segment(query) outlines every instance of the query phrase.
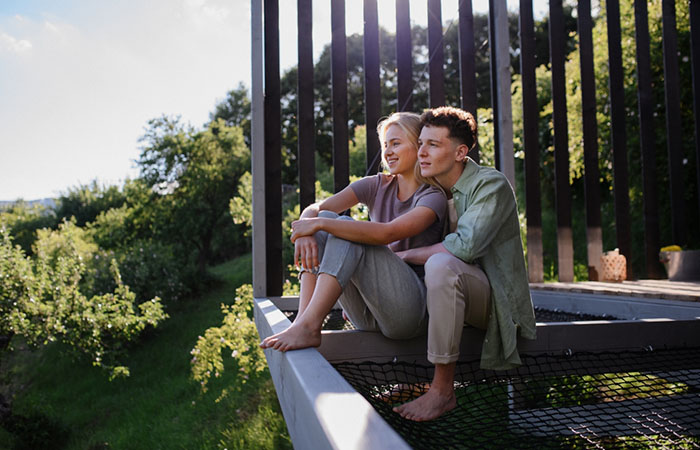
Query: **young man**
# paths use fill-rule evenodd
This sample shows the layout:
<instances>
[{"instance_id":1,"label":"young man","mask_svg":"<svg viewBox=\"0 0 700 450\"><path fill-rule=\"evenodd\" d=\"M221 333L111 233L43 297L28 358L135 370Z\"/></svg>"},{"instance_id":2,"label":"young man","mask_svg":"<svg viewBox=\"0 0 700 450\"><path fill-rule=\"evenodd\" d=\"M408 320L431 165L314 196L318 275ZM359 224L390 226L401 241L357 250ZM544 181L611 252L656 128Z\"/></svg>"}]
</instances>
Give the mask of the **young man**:
<instances>
[{"instance_id":1,"label":"young man","mask_svg":"<svg viewBox=\"0 0 700 450\"><path fill-rule=\"evenodd\" d=\"M456 407L454 379L462 332L464 324L487 330L482 348L481 367L487 369L509 369L521 363L516 347L518 331L525 338L534 339L536 327L525 266L514 193L505 176L495 169L480 166L466 155L476 142L476 122L471 114L457 108L441 107L424 112L421 118L423 127L420 136L418 157L423 177L434 177L452 198L456 215L451 220L451 231L442 242L431 246L407 250L400 255L407 262L425 265L425 278L429 319L428 344L428 360L435 365L434 377L427 394L393 409L403 417L415 421L431 420Z\"/></svg>"}]
</instances>

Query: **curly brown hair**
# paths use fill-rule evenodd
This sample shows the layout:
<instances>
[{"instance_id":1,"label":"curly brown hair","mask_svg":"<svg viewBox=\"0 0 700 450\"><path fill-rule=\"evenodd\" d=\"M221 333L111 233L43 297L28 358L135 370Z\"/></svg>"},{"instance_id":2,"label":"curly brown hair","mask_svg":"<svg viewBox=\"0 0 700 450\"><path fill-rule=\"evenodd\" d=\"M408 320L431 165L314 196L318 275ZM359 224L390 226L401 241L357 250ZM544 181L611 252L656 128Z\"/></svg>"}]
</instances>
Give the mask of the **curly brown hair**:
<instances>
[{"instance_id":1,"label":"curly brown hair","mask_svg":"<svg viewBox=\"0 0 700 450\"><path fill-rule=\"evenodd\" d=\"M447 106L440 107L427 110L421 115L421 128L425 126L442 127L446 127L449 131L449 137L467 146L469 150L473 149L477 141L477 125L473 115L468 112L458 108Z\"/></svg>"}]
</instances>

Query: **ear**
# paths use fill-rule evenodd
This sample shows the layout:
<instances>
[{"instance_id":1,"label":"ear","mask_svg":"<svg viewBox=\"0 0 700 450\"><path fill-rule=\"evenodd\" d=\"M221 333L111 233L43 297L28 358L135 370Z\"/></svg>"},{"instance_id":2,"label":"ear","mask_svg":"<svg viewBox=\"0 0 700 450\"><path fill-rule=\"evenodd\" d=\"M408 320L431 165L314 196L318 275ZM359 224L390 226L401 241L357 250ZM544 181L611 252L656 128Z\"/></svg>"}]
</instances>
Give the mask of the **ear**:
<instances>
[{"instance_id":1,"label":"ear","mask_svg":"<svg viewBox=\"0 0 700 450\"><path fill-rule=\"evenodd\" d=\"M460 144L456 149L455 160L461 162L465 162L469 150L468 146L464 144Z\"/></svg>"}]
</instances>

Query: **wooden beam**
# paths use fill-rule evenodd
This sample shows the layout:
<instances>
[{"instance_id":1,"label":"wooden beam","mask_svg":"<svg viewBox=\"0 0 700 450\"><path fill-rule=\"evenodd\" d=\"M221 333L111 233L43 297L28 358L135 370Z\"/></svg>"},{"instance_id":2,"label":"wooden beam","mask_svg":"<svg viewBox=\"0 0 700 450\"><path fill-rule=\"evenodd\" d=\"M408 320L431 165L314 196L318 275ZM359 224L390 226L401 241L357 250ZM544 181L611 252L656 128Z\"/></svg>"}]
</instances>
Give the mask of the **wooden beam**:
<instances>
[{"instance_id":1,"label":"wooden beam","mask_svg":"<svg viewBox=\"0 0 700 450\"><path fill-rule=\"evenodd\" d=\"M278 0L264 0L264 70L265 88L264 105L265 153L265 219L266 280L266 289L267 295L279 295L282 291L283 266L282 261L282 196L281 177L282 173L281 152L281 128L279 39L279 9Z\"/></svg>"},{"instance_id":2,"label":"wooden beam","mask_svg":"<svg viewBox=\"0 0 700 450\"><path fill-rule=\"evenodd\" d=\"M700 211L700 1L695 0L689 2L691 41L691 52L693 97L695 141L696 157L696 181L698 193L698 208Z\"/></svg>"},{"instance_id":3,"label":"wooden beam","mask_svg":"<svg viewBox=\"0 0 700 450\"><path fill-rule=\"evenodd\" d=\"M349 150L347 80L347 57L345 23L345 0L331 0L331 82L332 86L333 146L334 192L338 192L349 184Z\"/></svg>"},{"instance_id":4,"label":"wooden beam","mask_svg":"<svg viewBox=\"0 0 700 450\"><path fill-rule=\"evenodd\" d=\"M471 0L461 0L458 8L459 20L458 34L459 42L460 82L461 104L462 109L469 112L478 120L477 111L477 103L475 57L476 53L475 46L473 13ZM470 151L469 155L475 162L480 163L478 141L474 148Z\"/></svg>"},{"instance_id":5,"label":"wooden beam","mask_svg":"<svg viewBox=\"0 0 700 450\"><path fill-rule=\"evenodd\" d=\"M527 252L528 274L529 282L543 282L543 254L540 174L539 123L539 108L537 102L537 90L535 70L535 43L533 9L532 0L520 0L519 24L520 32L522 95L523 125L523 140L525 156L525 186L527 230Z\"/></svg>"},{"instance_id":6,"label":"wooden beam","mask_svg":"<svg viewBox=\"0 0 700 450\"><path fill-rule=\"evenodd\" d=\"M265 353L285 421L295 448L312 449L358 449L376 448L409 449L408 445L381 417L367 401L313 348L282 353L268 348ZM255 298L255 321L261 339L285 329L291 324L269 299Z\"/></svg>"},{"instance_id":7,"label":"wooden beam","mask_svg":"<svg viewBox=\"0 0 700 450\"><path fill-rule=\"evenodd\" d=\"M656 184L657 186L656 167L654 106L651 79L650 44L648 25L648 12L646 0L634 0L638 98L641 154L642 154L643 199L644 211L645 247L646 276L650 278L662 278L663 274L660 265L658 255L660 247L659 214Z\"/></svg>"},{"instance_id":8,"label":"wooden beam","mask_svg":"<svg viewBox=\"0 0 700 450\"><path fill-rule=\"evenodd\" d=\"M396 48L397 70L397 111L413 111L413 102L412 98L413 88L412 57L412 46L410 22L410 9L409 0L396 0Z\"/></svg>"},{"instance_id":9,"label":"wooden beam","mask_svg":"<svg viewBox=\"0 0 700 450\"><path fill-rule=\"evenodd\" d=\"M429 86L430 108L445 106L444 69L444 55L442 29L441 8L441 0L428 0L428 38L429 60Z\"/></svg>"},{"instance_id":10,"label":"wooden beam","mask_svg":"<svg viewBox=\"0 0 700 450\"><path fill-rule=\"evenodd\" d=\"M297 160L299 184L299 198L300 210L315 202L315 147L314 96L313 37L312 0L297 0L298 53L297 114L298 143Z\"/></svg>"},{"instance_id":11,"label":"wooden beam","mask_svg":"<svg viewBox=\"0 0 700 450\"><path fill-rule=\"evenodd\" d=\"M581 84L581 96L584 155L584 190L586 210L586 230L587 252L588 280L595 281L602 279L601 255L603 251L601 217L600 178L598 165L597 107L596 101L593 46L592 35L593 22L591 16L591 0L579 0L578 5L578 23L580 58Z\"/></svg>"},{"instance_id":12,"label":"wooden beam","mask_svg":"<svg viewBox=\"0 0 700 450\"><path fill-rule=\"evenodd\" d=\"M267 296L267 282L265 230L265 145L264 122L263 61L263 19L262 0L251 0L251 7L251 147L251 161L253 181L252 204L252 228L253 288L255 296Z\"/></svg>"},{"instance_id":13,"label":"wooden beam","mask_svg":"<svg viewBox=\"0 0 700 450\"><path fill-rule=\"evenodd\" d=\"M664 74L667 150L668 154L669 188L671 211L672 237L674 244L683 246L687 245L685 188L683 162L684 157L683 150L680 103L680 79L678 61L678 53L676 22L676 0L662 0Z\"/></svg>"},{"instance_id":14,"label":"wooden beam","mask_svg":"<svg viewBox=\"0 0 700 450\"><path fill-rule=\"evenodd\" d=\"M609 76L609 86L611 117L611 132L613 163L613 174L616 234L617 246L626 258L628 279L634 279L632 264L631 228L627 147L627 139L625 121L626 114L625 107L622 58L619 0L607 0L606 5L608 42Z\"/></svg>"},{"instance_id":15,"label":"wooden beam","mask_svg":"<svg viewBox=\"0 0 700 450\"><path fill-rule=\"evenodd\" d=\"M569 178L568 127L567 120L566 89L565 58L565 46L566 40L562 0L550 0L550 20L549 33L552 85L553 118L554 138L555 168L557 231L558 275L559 281L573 281L574 271L574 261L571 210L571 196Z\"/></svg>"},{"instance_id":16,"label":"wooden beam","mask_svg":"<svg viewBox=\"0 0 700 450\"><path fill-rule=\"evenodd\" d=\"M494 133L497 167L506 177L515 191L514 155L513 148L513 131L511 97L510 48L508 17L506 2L490 0L489 14L490 20L491 67L492 73L492 90L496 95L492 99L494 115Z\"/></svg>"},{"instance_id":17,"label":"wooden beam","mask_svg":"<svg viewBox=\"0 0 700 450\"><path fill-rule=\"evenodd\" d=\"M364 91L366 134L366 175L376 174L378 172L380 157L380 145L377 133L377 126L381 113L380 64L379 35L377 4L377 0L365 0L363 9L364 17L364 32L363 36L364 52Z\"/></svg>"}]
</instances>

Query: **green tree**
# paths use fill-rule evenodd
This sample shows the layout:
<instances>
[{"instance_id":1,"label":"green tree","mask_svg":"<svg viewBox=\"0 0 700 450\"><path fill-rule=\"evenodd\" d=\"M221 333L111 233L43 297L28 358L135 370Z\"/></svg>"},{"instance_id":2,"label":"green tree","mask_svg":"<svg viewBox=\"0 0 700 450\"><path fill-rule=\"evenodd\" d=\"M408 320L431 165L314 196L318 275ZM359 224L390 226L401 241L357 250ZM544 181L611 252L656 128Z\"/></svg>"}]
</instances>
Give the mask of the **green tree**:
<instances>
[{"instance_id":1,"label":"green tree","mask_svg":"<svg viewBox=\"0 0 700 450\"><path fill-rule=\"evenodd\" d=\"M241 128L228 126L221 118L211 122L205 130L197 131L190 127L180 124L179 119L163 117L150 121L148 130L140 141L144 143L138 162L143 182L157 194L153 207L155 221L154 225L160 238L167 242L180 242L190 246L196 253L196 261L199 272L204 274L204 269L214 256L213 247L218 233L225 232L235 237L228 206L241 176L250 166L250 152L244 143Z\"/></svg>"}]
</instances>

